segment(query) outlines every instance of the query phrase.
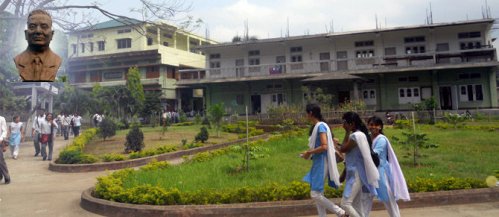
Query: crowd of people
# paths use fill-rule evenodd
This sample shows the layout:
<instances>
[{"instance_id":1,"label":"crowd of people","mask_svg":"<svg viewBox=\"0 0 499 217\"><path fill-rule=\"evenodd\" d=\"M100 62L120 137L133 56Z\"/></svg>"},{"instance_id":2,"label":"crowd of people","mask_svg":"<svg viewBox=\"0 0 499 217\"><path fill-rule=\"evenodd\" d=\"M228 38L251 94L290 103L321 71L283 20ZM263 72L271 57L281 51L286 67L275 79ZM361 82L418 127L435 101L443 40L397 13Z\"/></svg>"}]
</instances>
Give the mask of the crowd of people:
<instances>
[{"instance_id":1,"label":"crowd of people","mask_svg":"<svg viewBox=\"0 0 499 217\"><path fill-rule=\"evenodd\" d=\"M311 185L311 198L315 201L319 216L326 217L326 209L339 216L362 217L369 216L371 209L373 198L376 197L383 202L390 216L396 217L401 215L396 201L401 199L406 201L410 199L406 182L393 149L387 137L383 135L383 122L381 118L374 116L369 118L366 125L357 113L351 112L344 113L342 117L345 136L341 143L335 138L322 116L320 107L315 104L308 104L306 108L307 117L312 123L309 133L309 149L301 154L302 159L312 159L312 166L310 171L303 179ZM324 196L324 190L325 180L332 188L337 188L344 184L344 189L341 201L341 207L335 204ZM341 175L338 171L337 163L344 160L345 169Z\"/></svg>"},{"instance_id":2,"label":"crowd of people","mask_svg":"<svg viewBox=\"0 0 499 217\"><path fill-rule=\"evenodd\" d=\"M35 116L32 121L31 132L31 136L33 140L34 150L34 157L41 156L43 161L51 161L52 157L54 142L57 136L63 136L65 140L68 140L71 133L75 137L79 136L82 118L78 113L70 114L61 113L55 117L52 113L46 113L42 110L37 110ZM5 152L10 148L10 156L16 161L19 157L19 148L22 142L24 142L24 137L27 127L21 120L20 116L14 116L12 122L8 123L3 116L0 116L0 146L2 150L0 153L0 181L2 177L7 185L11 182L7 166L5 162Z\"/></svg>"}]
</instances>

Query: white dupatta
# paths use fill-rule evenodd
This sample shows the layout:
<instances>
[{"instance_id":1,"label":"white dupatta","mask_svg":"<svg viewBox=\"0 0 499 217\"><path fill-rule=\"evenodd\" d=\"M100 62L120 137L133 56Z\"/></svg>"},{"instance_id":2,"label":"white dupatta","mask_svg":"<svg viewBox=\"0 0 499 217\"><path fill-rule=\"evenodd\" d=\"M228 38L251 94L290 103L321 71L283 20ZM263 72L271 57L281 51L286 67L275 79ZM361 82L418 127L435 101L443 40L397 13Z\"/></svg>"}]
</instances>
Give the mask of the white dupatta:
<instances>
[{"instance_id":1,"label":"white dupatta","mask_svg":"<svg viewBox=\"0 0 499 217\"><path fill-rule=\"evenodd\" d=\"M392 181L388 183L393 183L393 186L390 186L395 198L395 200L397 200L401 199L405 201L410 201L410 197L405 179L399 164L396 156L391 145L391 144L386 136L382 134L381 134L377 136L373 142L373 145L380 138L385 138L386 142L387 140L388 160L389 168L391 173L391 177L389 177L393 180L388 180L386 181Z\"/></svg>"},{"instance_id":2,"label":"white dupatta","mask_svg":"<svg viewBox=\"0 0 499 217\"><path fill-rule=\"evenodd\" d=\"M309 150L315 149L315 144L317 137L317 131L320 124L324 125L327 131L326 133L327 137L327 146L328 144L327 153L327 160L326 162L327 174L329 174L329 179L334 182L337 187L338 187L342 186L339 180L340 175L338 171L337 166L336 160L335 151L332 134L330 129L328 125L324 122L317 122L319 123L315 124L314 128L310 137L309 138Z\"/></svg>"},{"instance_id":3,"label":"white dupatta","mask_svg":"<svg viewBox=\"0 0 499 217\"><path fill-rule=\"evenodd\" d=\"M364 160L364 162L363 162L367 178L368 184L369 184L376 188L379 188L379 182L378 184L379 177L379 173L377 168L372 160L371 154L371 150L366 136L363 132L359 131L357 131L353 133L352 134L356 143L359 148L361 153Z\"/></svg>"}]
</instances>

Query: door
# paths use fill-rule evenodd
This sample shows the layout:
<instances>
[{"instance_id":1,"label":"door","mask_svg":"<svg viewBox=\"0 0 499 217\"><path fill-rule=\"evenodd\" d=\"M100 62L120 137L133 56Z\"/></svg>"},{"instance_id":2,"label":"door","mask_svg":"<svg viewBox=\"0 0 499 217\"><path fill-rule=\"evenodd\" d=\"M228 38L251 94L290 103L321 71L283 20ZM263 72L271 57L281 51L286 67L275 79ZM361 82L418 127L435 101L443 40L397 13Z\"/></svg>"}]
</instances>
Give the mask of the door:
<instances>
[{"instance_id":1,"label":"door","mask_svg":"<svg viewBox=\"0 0 499 217\"><path fill-rule=\"evenodd\" d=\"M236 72L236 77L243 77L244 75L244 59L237 59L235 60Z\"/></svg>"},{"instance_id":2,"label":"door","mask_svg":"<svg viewBox=\"0 0 499 217\"><path fill-rule=\"evenodd\" d=\"M269 107L273 106L272 101L272 94L262 94L261 97L261 113L266 114Z\"/></svg>"},{"instance_id":3,"label":"door","mask_svg":"<svg viewBox=\"0 0 499 217\"><path fill-rule=\"evenodd\" d=\"M254 114L261 113L261 96L259 95L252 95L251 98L251 113Z\"/></svg>"},{"instance_id":4,"label":"door","mask_svg":"<svg viewBox=\"0 0 499 217\"><path fill-rule=\"evenodd\" d=\"M342 104L347 102L350 101L350 92L348 91L338 91L338 100L339 104Z\"/></svg>"},{"instance_id":5,"label":"door","mask_svg":"<svg viewBox=\"0 0 499 217\"><path fill-rule=\"evenodd\" d=\"M451 110L452 108L452 91L450 86L442 86L444 87L440 87L440 101L441 109L446 110Z\"/></svg>"}]
</instances>

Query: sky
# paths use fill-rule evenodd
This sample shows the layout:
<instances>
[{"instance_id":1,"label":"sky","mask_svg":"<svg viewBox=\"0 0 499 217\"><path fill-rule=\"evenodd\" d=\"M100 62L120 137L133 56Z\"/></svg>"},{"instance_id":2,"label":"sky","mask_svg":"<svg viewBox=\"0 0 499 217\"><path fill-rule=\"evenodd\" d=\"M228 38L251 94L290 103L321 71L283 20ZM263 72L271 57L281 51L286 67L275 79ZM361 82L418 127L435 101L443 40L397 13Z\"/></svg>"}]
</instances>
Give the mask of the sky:
<instances>
[{"instance_id":1,"label":"sky","mask_svg":"<svg viewBox=\"0 0 499 217\"><path fill-rule=\"evenodd\" d=\"M185 0L186 4L190 4L192 8L191 12L181 14L171 22L187 15L203 20L203 26L193 31L204 37L208 28L209 38L219 42L228 42L236 35L242 36L244 32L244 23L248 22L249 35L262 39L280 37L286 35L288 23L289 23L289 36L324 33L331 30L332 25L335 32L376 29L376 17L381 28L424 24L431 5L434 23L449 22L478 19L482 19L482 9L485 5L486 0L436 0L430 1L420 0L277 0ZM139 18L139 14L130 13L130 9L138 5L139 0L99 0L98 2L103 8L113 12ZM493 18L499 18L499 0L487 0ZM77 4L87 4L88 0L66 0L70 3ZM94 16L97 20L104 21L108 19L97 14ZM499 30L494 30L493 37L499 37ZM178 0L166 0L170 1L180 1ZM165 0L157 0L161 2Z\"/></svg>"}]
</instances>

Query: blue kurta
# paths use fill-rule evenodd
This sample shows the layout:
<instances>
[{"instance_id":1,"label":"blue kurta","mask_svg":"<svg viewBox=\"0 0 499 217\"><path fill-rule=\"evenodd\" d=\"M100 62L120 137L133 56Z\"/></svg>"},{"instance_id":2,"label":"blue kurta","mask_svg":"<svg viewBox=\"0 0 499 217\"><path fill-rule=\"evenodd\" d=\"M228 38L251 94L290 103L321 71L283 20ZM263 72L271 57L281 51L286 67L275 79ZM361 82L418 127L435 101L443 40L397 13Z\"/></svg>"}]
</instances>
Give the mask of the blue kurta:
<instances>
[{"instance_id":1,"label":"blue kurta","mask_svg":"<svg viewBox=\"0 0 499 217\"><path fill-rule=\"evenodd\" d=\"M387 202L389 201L388 189L387 185L392 186L393 186L393 183L391 183L391 177L392 177L387 158L388 152L388 146L387 148L388 143L385 137L382 137L377 139L375 144L374 145L374 152L378 153L378 155L380 159L380 164L378 167L379 172L380 176L379 184L379 188L377 188L378 197L380 201ZM387 179L387 176L389 180L385 180ZM388 181L389 183L386 182Z\"/></svg>"},{"instance_id":2,"label":"blue kurta","mask_svg":"<svg viewBox=\"0 0 499 217\"><path fill-rule=\"evenodd\" d=\"M324 181L326 177L325 173L326 169L326 165L325 163L327 159L327 151L323 151L325 152L317 153L312 155L312 162L313 160L312 166L309 172L303 179L303 181L308 182L311 187L312 191L324 192ZM315 148L321 146L320 137L320 133L327 133L327 128L321 123L318 127L316 139L315 144Z\"/></svg>"},{"instance_id":3,"label":"blue kurta","mask_svg":"<svg viewBox=\"0 0 499 217\"><path fill-rule=\"evenodd\" d=\"M368 184L367 177L364 164L364 159L358 145L354 146L348 153L346 153L345 159L346 173L345 184L345 188L343 194L347 199L350 195L352 190L353 185L355 182L355 173L358 173L359 177L361 181L363 191L367 191L376 196L376 192L375 188ZM357 145L358 144L355 140L354 136L351 134L350 139L355 141Z\"/></svg>"}]
</instances>

